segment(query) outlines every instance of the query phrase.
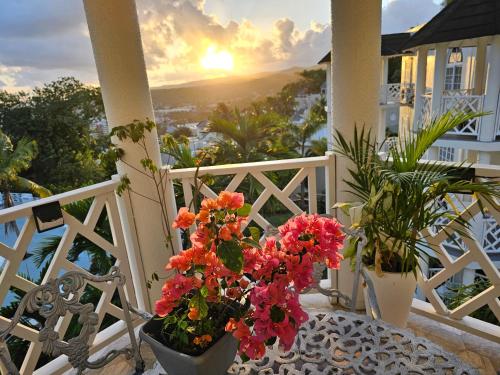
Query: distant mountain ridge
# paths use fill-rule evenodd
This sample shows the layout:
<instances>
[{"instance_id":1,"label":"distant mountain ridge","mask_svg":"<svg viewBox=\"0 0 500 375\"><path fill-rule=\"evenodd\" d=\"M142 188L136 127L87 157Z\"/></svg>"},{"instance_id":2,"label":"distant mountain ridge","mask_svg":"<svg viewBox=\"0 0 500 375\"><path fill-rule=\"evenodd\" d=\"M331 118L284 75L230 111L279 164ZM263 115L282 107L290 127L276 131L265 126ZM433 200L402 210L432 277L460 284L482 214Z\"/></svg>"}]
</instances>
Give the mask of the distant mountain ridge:
<instances>
[{"instance_id":1,"label":"distant mountain ridge","mask_svg":"<svg viewBox=\"0 0 500 375\"><path fill-rule=\"evenodd\" d=\"M261 99L275 94L281 90L283 86L289 83L300 79L299 73L308 68L295 67L280 71L258 73L246 76L236 76L211 79L189 82L181 84L163 86L151 89L152 98L155 108L166 107L175 107L187 105L193 105L205 107L210 107L222 102L231 105L243 106L253 101Z\"/></svg>"}]
</instances>

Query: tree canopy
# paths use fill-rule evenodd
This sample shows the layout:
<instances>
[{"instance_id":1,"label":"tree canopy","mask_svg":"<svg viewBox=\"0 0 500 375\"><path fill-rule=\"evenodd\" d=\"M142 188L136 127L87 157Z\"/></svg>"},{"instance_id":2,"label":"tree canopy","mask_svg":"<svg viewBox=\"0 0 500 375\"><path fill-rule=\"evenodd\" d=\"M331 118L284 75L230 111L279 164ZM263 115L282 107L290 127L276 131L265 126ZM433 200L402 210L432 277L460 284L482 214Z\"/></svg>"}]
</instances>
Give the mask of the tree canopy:
<instances>
[{"instance_id":1,"label":"tree canopy","mask_svg":"<svg viewBox=\"0 0 500 375\"><path fill-rule=\"evenodd\" d=\"M104 110L99 88L85 85L74 78L65 77L36 88L31 92L9 93L5 91L0 91L0 128L11 137L14 144L24 138L36 141L38 152L29 169L22 175L56 192L61 192L101 181L107 177L104 169L99 166L98 159L99 143L97 139L91 135L91 127L94 122L104 117Z\"/></svg>"}]
</instances>

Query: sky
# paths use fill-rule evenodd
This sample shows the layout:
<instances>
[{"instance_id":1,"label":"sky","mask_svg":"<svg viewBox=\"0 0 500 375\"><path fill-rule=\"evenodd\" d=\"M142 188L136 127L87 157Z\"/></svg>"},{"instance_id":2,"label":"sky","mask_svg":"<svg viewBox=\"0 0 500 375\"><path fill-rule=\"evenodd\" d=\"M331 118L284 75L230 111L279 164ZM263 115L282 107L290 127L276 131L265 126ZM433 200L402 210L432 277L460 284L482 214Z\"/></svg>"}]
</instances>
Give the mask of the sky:
<instances>
[{"instance_id":1,"label":"sky","mask_svg":"<svg viewBox=\"0 0 500 375\"><path fill-rule=\"evenodd\" d=\"M151 87L228 75L241 75L297 67L308 67L314 65L328 50L330 42L329 12L330 0L136 0L149 81ZM98 84L89 35L81 0L0 0L0 88L11 91L26 90L69 74L89 84ZM439 0L383 0L382 17L382 33L400 32L431 19L441 8Z\"/></svg>"}]
</instances>

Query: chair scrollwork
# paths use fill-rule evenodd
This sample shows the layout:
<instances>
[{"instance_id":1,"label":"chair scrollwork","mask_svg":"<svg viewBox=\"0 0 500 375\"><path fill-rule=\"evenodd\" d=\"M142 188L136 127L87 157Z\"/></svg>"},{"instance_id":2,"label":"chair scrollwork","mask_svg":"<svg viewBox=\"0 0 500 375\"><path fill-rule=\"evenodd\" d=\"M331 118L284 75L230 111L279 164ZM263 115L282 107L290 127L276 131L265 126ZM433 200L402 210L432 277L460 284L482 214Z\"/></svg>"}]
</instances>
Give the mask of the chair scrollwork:
<instances>
[{"instance_id":1,"label":"chair scrollwork","mask_svg":"<svg viewBox=\"0 0 500 375\"><path fill-rule=\"evenodd\" d=\"M25 311L32 313L38 312L41 317L45 319L45 323L39 332L38 338L42 345L42 352L53 357L66 355L70 364L80 373L87 369L96 369L104 366L121 354L125 355L128 359L134 359L136 366L136 373L141 373L143 366L132 323L128 302L124 291L125 277L120 271L118 267L112 267L109 273L103 276L96 276L86 273L75 271L71 271L31 290L23 297L15 314L6 328L0 332L0 359L10 375L20 374L12 361L7 347L6 340L19 322ZM88 281L96 283L115 283L117 288L131 342L131 348L116 349L112 350L102 357L94 361L89 360L92 337L98 332L99 317L91 303L81 303L80 298ZM56 326L60 318L65 316L68 312L78 316L78 321L82 326L79 335L63 342L56 330Z\"/></svg>"}]
</instances>

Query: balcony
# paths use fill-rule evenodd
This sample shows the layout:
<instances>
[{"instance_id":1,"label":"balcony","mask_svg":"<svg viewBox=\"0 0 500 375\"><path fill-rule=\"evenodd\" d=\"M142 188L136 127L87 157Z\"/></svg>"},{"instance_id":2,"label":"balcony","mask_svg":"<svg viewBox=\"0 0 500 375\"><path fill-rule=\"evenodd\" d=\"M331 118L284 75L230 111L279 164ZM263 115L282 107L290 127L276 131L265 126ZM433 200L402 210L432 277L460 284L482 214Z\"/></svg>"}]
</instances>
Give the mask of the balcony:
<instances>
[{"instance_id":1,"label":"balcony","mask_svg":"<svg viewBox=\"0 0 500 375\"><path fill-rule=\"evenodd\" d=\"M120 197L114 193L119 181L112 180L0 211L0 224L15 220L23 227L13 244L0 244L0 256L5 259L0 278L0 296L3 302L10 299L14 290L25 292L65 271L75 270L87 273L93 272L85 262L73 262L67 259L75 239L84 237L115 262L126 276L126 291L132 304L144 309L147 305L147 278L141 265L145 262L134 244L135 229L130 219L131 209L127 195ZM500 271L499 247L500 215L499 206L487 204L488 216L483 218L477 201L470 199L467 207L461 207L462 218L473 223L473 228L480 228L476 239L458 238L452 222L445 231L422 233L436 251L431 256L433 265L421 275L412 308L413 312L409 326L418 335L427 337L461 356L464 360L488 373L500 367L497 354L500 347L500 327L470 316L486 305L496 318L500 320ZM281 224L289 217L303 212L335 214L330 208L335 201L336 156L332 153L319 157L203 167L198 176L210 175L221 189L244 192L249 183L258 188L259 194L252 202L252 213L249 220L263 229ZM55 252L36 282L25 275L27 254L32 254L34 243L39 240L31 208L57 201L63 206L76 202L87 201L89 209L82 221L63 210L64 228L58 234L60 239ZM122 309L112 300L115 290L109 285L88 285L100 294L96 304L101 330L93 336L92 353L127 344L120 338L125 332ZM41 359L41 346L38 342L39 328L28 319L13 332L29 348L23 363L23 373L28 374L35 370L37 374L61 374L70 368L65 357ZM165 166L168 171L165 183L165 197L170 208L169 215L174 215L178 206L192 198L195 169L171 169ZM474 278L489 280L489 287L454 307L448 305L443 291L447 284L471 270ZM338 308L319 295L312 294L303 296L306 306L315 311L325 311ZM492 166L475 170L477 177L498 176L500 167ZM124 362L114 362L108 368L98 373L123 373L128 365ZM72 318L67 315L58 325L60 336L65 337ZM107 239L97 227L102 225L103 214L108 220L111 237ZM336 285L339 275L332 271L321 283ZM213 185L203 185L201 192L208 197L216 196ZM182 240L179 232L174 232L175 252L182 248ZM297 193L303 183L307 197L301 201ZM9 323L9 316L2 316L0 320L1 328ZM271 174L280 175L282 182L278 184ZM134 324L139 325L142 321L135 319Z\"/></svg>"},{"instance_id":2,"label":"balcony","mask_svg":"<svg viewBox=\"0 0 500 375\"><path fill-rule=\"evenodd\" d=\"M414 98L415 94L415 85L411 83L394 83L390 84L385 84L380 87L380 98L379 100L381 105L391 105L398 104L409 105L413 105Z\"/></svg>"},{"instance_id":3,"label":"balcony","mask_svg":"<svg viewBox=\"0 0 500 375\"><path fill-rule=\"evenodd\" d=\"M438 113L432 113L432 93L427 93L422 96L421 124L429 123L432 118L448 112L463 112L467 113L474 112L482 112L485 95L472 95L470 90L448 90L444 92L440 102ZM456 128L452 131L447 133L451 138L469 139L479 140L481 123L481 118L472 119Z\"/></svg>"}]
</instances>

